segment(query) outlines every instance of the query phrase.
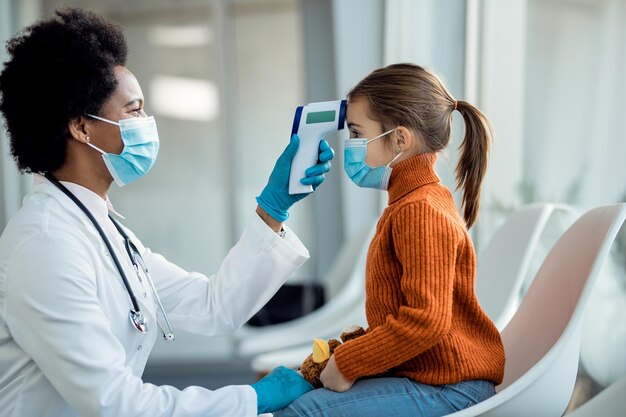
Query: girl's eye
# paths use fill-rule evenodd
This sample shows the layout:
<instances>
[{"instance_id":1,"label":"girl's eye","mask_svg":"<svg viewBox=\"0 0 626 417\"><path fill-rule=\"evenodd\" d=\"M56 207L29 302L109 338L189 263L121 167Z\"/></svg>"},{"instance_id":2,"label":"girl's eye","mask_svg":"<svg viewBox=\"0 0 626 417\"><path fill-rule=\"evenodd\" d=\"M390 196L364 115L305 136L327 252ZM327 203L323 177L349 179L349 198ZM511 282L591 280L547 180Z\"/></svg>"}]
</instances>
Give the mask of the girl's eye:
<instances>
[{"instance_id":1,"label":"girl's eye","mask_svg":"<svg viewBox=\"0 0 626 417\"><path fill-rule=\"evenodd\" d=\"M350 137L353 138L358 138L359 136L359 132L355 130L350 130Z\"/></svg>"}]
</instances>

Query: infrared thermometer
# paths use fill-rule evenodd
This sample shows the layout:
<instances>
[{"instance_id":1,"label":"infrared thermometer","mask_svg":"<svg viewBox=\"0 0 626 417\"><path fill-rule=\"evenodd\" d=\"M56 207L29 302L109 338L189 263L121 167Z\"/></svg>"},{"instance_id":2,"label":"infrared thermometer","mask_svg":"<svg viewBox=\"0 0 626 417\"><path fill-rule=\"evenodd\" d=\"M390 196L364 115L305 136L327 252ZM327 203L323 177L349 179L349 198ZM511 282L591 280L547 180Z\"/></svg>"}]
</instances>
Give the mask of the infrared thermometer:
<instances>
[{"instance_id":1,"label":"infrared thermometer","mask_svg":"<svg viewBox=\"0 0 626 417\"><path fill-rule=\"evenodd\" d=\"M345 125L346 105L346 100L310 103L304 106L299 106L296 110L294 118L291 136L298 134L300 141L300 145L292 161L289 182L289 194L311 193L313 189L311 185L304 185L300 183L300 179L304 178L307 169L315 165L318 161L319 145L324 136L343 129Z\"/></svg>"}]
</instances>

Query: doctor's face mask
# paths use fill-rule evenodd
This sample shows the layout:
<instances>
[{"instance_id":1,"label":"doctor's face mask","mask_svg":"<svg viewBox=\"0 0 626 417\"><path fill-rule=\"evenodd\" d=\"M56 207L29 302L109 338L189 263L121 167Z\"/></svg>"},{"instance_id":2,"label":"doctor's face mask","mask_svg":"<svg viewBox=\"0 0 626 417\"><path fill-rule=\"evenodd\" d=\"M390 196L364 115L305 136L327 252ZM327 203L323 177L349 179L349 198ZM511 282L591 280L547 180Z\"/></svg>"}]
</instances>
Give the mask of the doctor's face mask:
<instances>
[{"instance_id":1,"label":"doctor's face mask","mask_svg":"<svg viewBox=\"0 0 626 417\"><path fill-rule=\"evenodd\" d=\"M122 151L119 155L106 152L90 143L87 144L101 153L107 168L117 185L121 187L142 177L150 170L156 161L159 148L159 139L155 120L153 116L141 118L127 118L115 122L95 115L87 114L90 117L108 123L119 126L122 141L124 146Z\"/></svg>"},{"instance_id":2,"label":"doctor's face mask","mask_svg":"<svg viewBox=\"0 0 626 417\"><path fill-rule=\"evenodd\" d=\"M392 169L390 166L403 152L399 152L386 166L372 167L368 166L365 162L367 151L367 145L372 142L381 138L394 131L396 129L392 129L369 140L365 138L358 138L346 139L344 143L344 170L351 180L359 187L387 190Z\"/></svg>"}]
</instances>

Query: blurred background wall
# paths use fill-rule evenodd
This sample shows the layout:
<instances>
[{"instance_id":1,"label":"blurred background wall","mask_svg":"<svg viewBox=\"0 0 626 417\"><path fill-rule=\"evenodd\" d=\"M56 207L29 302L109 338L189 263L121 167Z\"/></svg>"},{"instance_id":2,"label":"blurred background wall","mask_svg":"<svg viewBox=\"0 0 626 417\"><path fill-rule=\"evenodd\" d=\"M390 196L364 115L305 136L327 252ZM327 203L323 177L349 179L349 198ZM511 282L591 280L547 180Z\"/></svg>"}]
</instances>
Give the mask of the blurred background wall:
<instances>
[{"instance_id":1,"label":"blurred background wall","mask_svg":"<svg viewBox=\"0 0 626 417\"><path fill-rule=\"evenodd\" d=\"M148 177L123 189L111 188L111 201L146 245L189 270L213 274L252 214L259 194L277 158L288 141L295 107L309 102L339 99L370 70L389 63L408 61L429 67L441 75L455 97L473 102L491 118L496 134L483 196L481 219L471 234L480 248L505 215L523 203L538 201L566 202L580 209L626 200L626 143L623 126L626 83L626 0L132 0L0 0L0 38L3 43L20 29L63 5L84 7L102 14L125 27L130 49L128 65L142 84L147 112L157 117L162 143L158 162ZM342 134L328 138L338 154L324 187L292 209L289 224L311 251L312 259L291 278L291 283L325 283L325 277L343 243L375 222L386 202L385 194L355 188L342 171ZM151 364L179 363L224 366L235 361L230 337L207 339L182 334L176 347L158 345ZM2 130L0 146L0 228L19 207L23 196L30 191L32 179L16 171ZM463 132L462 119L456 115L452 143L437 164L444 183L453 189L457 147ZM46 110L35 108L32 117ZM0 60L7 59L3 48Z\"/></svg>"}]
</instances>

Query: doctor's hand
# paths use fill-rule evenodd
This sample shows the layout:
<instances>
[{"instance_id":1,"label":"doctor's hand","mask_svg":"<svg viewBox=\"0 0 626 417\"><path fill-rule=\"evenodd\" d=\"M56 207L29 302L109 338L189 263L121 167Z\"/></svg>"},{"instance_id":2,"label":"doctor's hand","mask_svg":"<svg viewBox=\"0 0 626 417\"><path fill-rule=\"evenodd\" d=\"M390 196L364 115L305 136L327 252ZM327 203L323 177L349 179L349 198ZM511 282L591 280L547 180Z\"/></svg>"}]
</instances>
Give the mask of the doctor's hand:
<instances>
[{"instance_id":1,"label":"doctor's hand","mask_svg":"<svg viewBox=\"0 0 626 417\"><path fill-rule=\"evenodd\" d=\"M257 392L257 401L258 413L272 413L286 407L302 395L314 389L313 386L306 381L300 374L293 370L281 366L276 368L269 374L250 386Z\"/></svg>"},{"instance_id":2,"label":"doctor's hand","mask_svg":"<svg viewBox=\"0 0 626 417\"><path fill-rule=\"evenodd\" d=\"M320 375L320 380L325 388L333 391L340 392L344 392L350 389L354 383L354 381L350 381L346 379L340 371L337 366L333 355L332 354L326 366L322 371Z\"/></svg>"},{"instance_id":3,"label":"doctor's hand","mask_svg":"<svg viewBox=\"0 0 626 417\"><path fill-rule=\"evenodd\" d=\"M264 209L272 218L279 222L284 222L289 216L288 209L296 202L311 194L307 193L290 195L288 190L289 188L289 179L292 160L298 149L300 141L299 137L294 134L291 138L290 142L277 161L266 186L261 193L256 199L260 207ZM334 152L326 140L323 139L320 143L318 154L318 163L305 171L305 177L299 181L305 185L311 185L315 190L324 180L324 174L330 170L331 164L330 162L334 156Z\"/></svg>"}]
</instances>

